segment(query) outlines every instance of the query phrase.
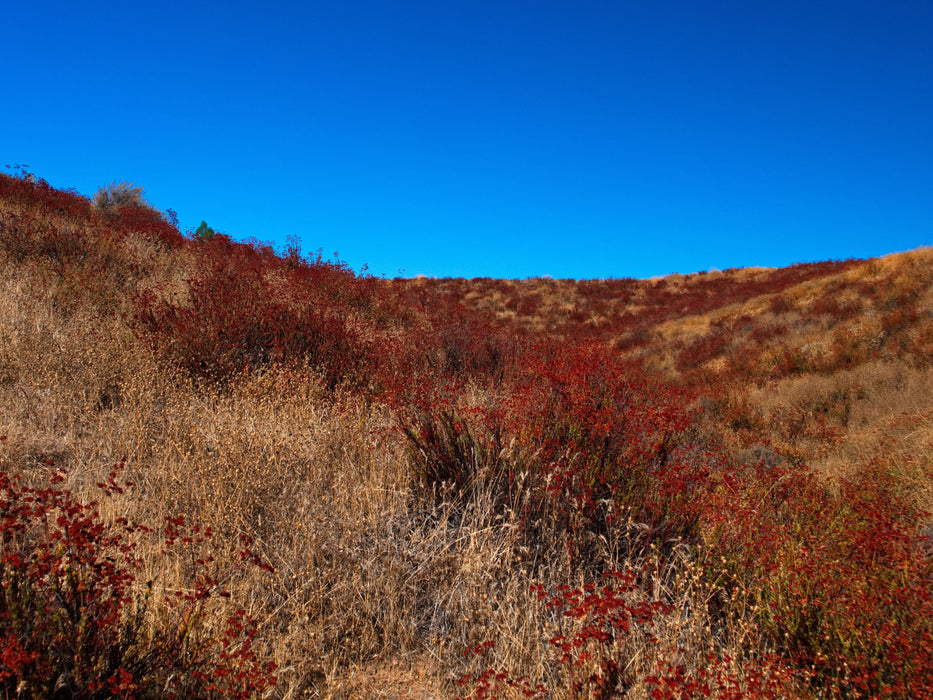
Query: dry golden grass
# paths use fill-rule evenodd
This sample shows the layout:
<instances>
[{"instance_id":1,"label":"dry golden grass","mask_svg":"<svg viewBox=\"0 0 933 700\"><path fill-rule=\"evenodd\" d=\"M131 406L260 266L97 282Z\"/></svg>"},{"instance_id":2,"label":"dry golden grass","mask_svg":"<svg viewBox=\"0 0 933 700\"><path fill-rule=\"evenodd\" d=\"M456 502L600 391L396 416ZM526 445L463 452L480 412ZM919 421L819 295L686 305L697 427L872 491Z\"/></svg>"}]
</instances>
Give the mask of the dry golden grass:
<instances>
[{"instance_id":1,"label":"dry golden grass","mask_svg":"<svg viewBox=\"0 0 933 700\"><path fill-rule=\"evenodd\" d=\"M128 518L156 526L172 515L214 530L218 572L236 561L238 536L248 534L276 571L241 573L225 581L234 598L215 603L217 616L240 604L258 621L260 651L279 666L274 697L451 697L463 692L454 681L492 666L548 685L554 699L574 697L565 668L556 663L551 638L574 633L580 623L544 606L529 587L583 586L585 572L572 573L562 536L542 525L538 541L521 540L518 514L495 506L493 485L479 483L473 499L436 502L421 496L390 410L355 397L326 394L314 373L301 366L270 368L220 387L196 382L152 356L116 313L104 314L43 262L0 258L0 433L0 462L36 484L48 475L47 460L67 471L66 485L85 501L100 498L97 485L119 461L134 488L101 504L104 519ZM776 448L805 457L832 480L882 454L921 505L933 511L933 374L929 368L898 359L873 361L823 375L808 374L738 391L771 423ZM762 651L746 601L726 598L702 549L668 545L662 551L642 541L638 522L612 536L584 543L602 568L647 570L645 589L631 595L666 600L673 612L656 619L654 644L636 636L619 641L611 652L643 677L661 663L702 669L712 654L730 658L736 678L755 666L754 654ZM799 307L820 296L834 275L784 291L795 307L778 315L770 309L772 294L651 328L652 345L641 351L647 365L674 375L676 345L706 334L715 320L748 316L759 324L785 323L793 329L773 343L820 349L827 336L823 323L800 323ZM581 307L582 293L573 281L540 279L489 283L465 301L540 330ZM114 260L135 263L139 272L130 275L115 264L101 288L116 310L126 301L115 293L154 288L167 295L183 295L191 260L138 236L110 243ZM932 250L875 260L841 274L848 282L892 279L892 294L916 289L929 310ZM156 598L191 584L195 551L165 557L157 537L138 536L146 578L156 581ZM655 283L682 294L700 279L691 275L643 283L628 307L612 307L612 313L635 313ZM833 330L868 345L881 334L880 316L866 314ZM503 308L510 293L538 294L540 309L526 318ZM711 272L709 278L757 279L770 270ZM463 648L488 640L497 644L486 656L463 656ZM808 433L817 415L837 433ZM630 698L647 698L651 689L642 684L630 689ZM589 316L610 327L610 311ZM718 372L726 361L716 358L708 368ZM425 288L435 281L418 279L411 284ZM71 221L47 221L50 226L72 226ZM156 605L153 618L168 613Z\"/></svg>"},{"instance_id":2,"label":"dry golden grass","mask_svg":"<svg viewBox=\"0 0 933 700\"><path fill-rule=\"evenodd\" d=\"M237 535L249 534L276 572L244 574L224 582L234 595L230 603L216 602L218 618L226 606L243 605L258 622L260 649L279 665L276 697L451 697L461 691L453 681L491 665L552 686L555 698L572 697L562 668L555 663L549 639L559 632L570 633L575 623L547 610L529 589L531 583L583 585L571 577L560 540L538 542L532 555L518 539L517 515L495 510L490 488L469 502L428 503L419 498L390 413L355 399L325 396L315 375L301 368L272 369L220 388L200 384L161 365L119 320L102 318L89 309L60 310L48 297L42 272L26 266L4 279L0 293L0 435L0 458L32 482L44 479L47 459L68 472L66 485L85 501L100 497L96 485L116 462L126 461L123 474L135 487L101 504L104 519L124 517L155 526L171 515L213 528L218 571L235 561ZM636 550L622 538L598 544L601 557L609 567L650 566L655 573L652 593L672 602L675 612L658 624L659 643L616 650L643 671L662 658L696 666L710 649L729 652L740 664L748 628L712 629L706 607L720 593L697 574L696 553L681 548L664 555ZM139 537L145 576L156 582L155 599L190 585L194 552L172 557L162 556L159 539ZM463 657L464 647L489 639L498 643L487 658ZM645 697L648 689L639 688L632 697Z\"/></svg>"},{"instance_id":3,"label":"dry golden grass","mask_svg":"<svg viewBox=\"0 0 933 700\"><path fill-rule=\"evenodd\" d=\"M874 361L850 370L843 370L827 376L807 375L781 380L761 389L750 388L747 397L773 427L778 427L777 416L791 411L803 425L821 418L835 430L835 435L827 438L802 433L795 441L775 429L772 434L777 448L800 450L814 468L833 481L849 476L860 466L882 456L898 473L898 478L922 510L933 513L933 371L929 368L918 369L901 362Z\"/></svg>"}]
</instances>

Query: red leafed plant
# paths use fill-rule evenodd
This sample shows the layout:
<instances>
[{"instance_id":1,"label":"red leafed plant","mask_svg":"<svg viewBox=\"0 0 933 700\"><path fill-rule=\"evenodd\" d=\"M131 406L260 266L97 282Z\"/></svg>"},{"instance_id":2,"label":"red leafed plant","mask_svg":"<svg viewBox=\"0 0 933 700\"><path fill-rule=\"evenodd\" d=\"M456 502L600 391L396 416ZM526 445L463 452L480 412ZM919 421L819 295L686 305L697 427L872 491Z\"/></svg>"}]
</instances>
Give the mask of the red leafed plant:
<instances>
[{"instance_id":1,"label":"red leafed plant","mask_svg":"<svg viewBox=\"0 0 933 700\"><path fill-rule=\"evenodd\" d=\"M627 643L637 638L650 643L655 641L651 628L655 617L670 612L670 606L662 601L642 599L636 573L632 571L611 571L603 574L604 583L600 585L592 581L579 588L561 586L550 598L540 586L535 589L540 600L547 599L547 608L561 610L564 617L579 621L570 635L561 634L551 639L551 643L559 653L558 662L569 669L573 678L574 691L595 698L618 697L636 681L634 675L627 670L625 660L620 656Z\"/></svg>"},{"instance_id":2,"label":"red leafed plant","mask_svg":"<svg viewBox=\"0 0 933 700\"><path fill-rule=\"evenodd\" d=\"M255 628L240 610L226 622L220 641L205 639L199 628L207 601L216 596L228 596L220 587L222 576L201 573L192 591L176 594L173 604L182 610L153 632L149 630L148 610L154 584L136 585L140 563L131 536L153 531L120 518L111 526L103 522L95 503L80 503L70 491L61 488L62 474L53 470L48 487L34 488L22 485L17 477L0 471L0 686L5 697L69 697L92 698L152 696L202 696L216 692L232 697L249 697L275 683L272 666L262 665L252 647ZM206 541L211 535L194 527L187 531L181 518L168 519L163 532L167 548ZM123 486L116 484L116 468L106 483L98 484L106 496L122 492ZM240 559L265 566L245 547ZM198 563L206 573L211 561L202 558Z\"/></svg>"},{"instance_id":3,"label":"red leafed plant","mask_svg":"<svg viewBox=\"0 0 933 700\"><path fill-rule=\"evenodd\" d=\"M511 697L523 697L532 700L545 700L548 696L546 688L540 684L533 685L526 676L514 677L506 671L488 668L475 676L467 675L458 680L458 685L472 691L469 696L455 698L458 700L489 700L507 695ZM464 653L467 657L471 655L481 656L485 655L494 648L495 642L488 641L467 647Z\"/></svg>"},{"instance_id":4,"label":"red leafed plant","mask_svg":"<svg viewBox=\"0 0 933 700\"><path fill-rule=\"evenodd\" d=\"M915 533L923 517L897 493L894 480L881 463L870 463L842 483L836 495L805 470L779 467L738 475L718 496L722 499L707 510L706 523L715 527L709 540L732 569L738 588L747 590L759 609L759 628L796 668L811 671L811 687L829 696L890 697L933 697L933 564L927 543Z\"/></svg>"}]
</instances>

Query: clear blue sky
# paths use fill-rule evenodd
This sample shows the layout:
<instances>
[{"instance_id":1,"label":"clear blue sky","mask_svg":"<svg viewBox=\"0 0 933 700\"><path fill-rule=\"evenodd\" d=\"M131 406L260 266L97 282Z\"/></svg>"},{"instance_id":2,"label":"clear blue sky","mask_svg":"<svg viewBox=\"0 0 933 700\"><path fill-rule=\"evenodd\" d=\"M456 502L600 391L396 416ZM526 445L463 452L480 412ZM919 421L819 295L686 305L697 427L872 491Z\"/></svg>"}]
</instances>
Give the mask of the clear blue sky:
<instances>
[{"instance_id":1,"label":"clear blue sky","mask_svg":"<svg viewBox=\"0 0 933 700\"><path fill-rule=\"evenodd\" d=\"M933 243L933 2L926 0L849 1L505 0L100 3L51 1L7 3L2 11L0 165L22 163L54 185L88 194L116 179L143 185L152 204L177 211L183 229L206 222L238 239L251 236L283 246L287 236L379 275L617 277L877 255Z\"/></svg>"}]
</instances>

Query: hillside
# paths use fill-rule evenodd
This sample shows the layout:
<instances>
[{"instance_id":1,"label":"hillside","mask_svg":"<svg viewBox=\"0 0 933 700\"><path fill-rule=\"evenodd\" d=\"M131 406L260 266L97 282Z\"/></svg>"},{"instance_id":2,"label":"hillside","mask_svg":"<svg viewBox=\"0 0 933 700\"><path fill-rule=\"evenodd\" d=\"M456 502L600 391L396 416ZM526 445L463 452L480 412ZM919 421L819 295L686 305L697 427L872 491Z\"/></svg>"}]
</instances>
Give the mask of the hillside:
<instances>
[{"instance_id":1,"label":"hillside","mask_svg":"<svg viewBox=\"0 0 933 700\"><path fill-rule=\"evenodd\" d=\"M6 695L318 697L933 697L933 472L933 250L923 249L880 258L679 275L652 280L379 279L355 274L341 263L261 244L179 232L174 216L138 201L106 206L29 176L0 176L0 580L0 682Z\"/></svg>"},{"instance_id":2,"label":"hillside","mask_svg":"<svg viewBox=\"0 0 933 700\"><path fill-rule=\"evenodd\" d=\"M449 314L475 313L501 328L548 335L559 340L591 339L615 349L620 358L664 375L665 380L690 387L751 414L733 417L728 421L770 426L769 437L783 447L784 454L839 476L846 464L854 464L884 444L887 449L924 463L930 437L921 429L930 413L928 371L933 354L933 249L922 249L877 259L802 264L780 269L739 269L689 275L673 275L657 280L466 280L436 279L396 280L391 283L416 308L456 309ZM921 477L914 483L925 510L933 510L933 499ZM899 423L915 421L919 429L899 430ZM913 445L901 443L912 433Z\"/></svg>"}]
</instances>

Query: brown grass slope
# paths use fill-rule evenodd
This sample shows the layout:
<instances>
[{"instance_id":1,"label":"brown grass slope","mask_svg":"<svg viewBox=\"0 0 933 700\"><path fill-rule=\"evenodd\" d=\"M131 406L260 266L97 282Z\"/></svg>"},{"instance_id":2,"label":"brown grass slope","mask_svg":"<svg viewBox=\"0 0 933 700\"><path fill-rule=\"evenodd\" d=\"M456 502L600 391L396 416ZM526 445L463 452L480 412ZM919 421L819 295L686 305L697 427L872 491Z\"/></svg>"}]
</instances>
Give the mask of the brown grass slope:
<instances>
[{"instance_id":1,"label":"brown grass slope","mask_svg":"<svg viewBox=\"0 0 933 700\"><path fill-rule=\"evenodd\" d=\"M575 697L566 667L553 663L551 639L567 622L540 604L529 586L583 585L559 535L540 541L531 572L518 507L503 510L481 482L469 502L424 497L394 409L382 402L367 369L378 362L383 383L404 382L413 366L447 367L464 361L449 342L418 356L421 333L439 332L450 319L520 336L585 337L608 343L627 360L698 390L708 436L737 454L767 451L770 459L809 464L838 480L853 466L883 455L899 486L924 510L933 511L933 251L925 249L874 260L804 265L778 270L738 270L651 280L374 280L357 278L338 266L303 267L295 257L262 258L261 245L242 250L265 304L275 289L276 313L317 323L322 335L343 337L343 345L301 344L272 324L263 335L236 336L221 377L205 369L212 355L184 356L187 345L154 342L147 322L189 332L200 291L196 283L229 243L197 244L182 237L169 218L144 206L103 213L79 196L19 178L0 178L0 469L40 486L53 467L65 470L65 486L85 501L102 499L99 485L117 462L134 488L101 501L101 517L110 524L122 518L156 525L178 515L215 533L208 547L223 571L236 561L236 538L247 534L275 571L243 570L224 582L232 597L215 601L199 635L218 637L222 620L239 606L257 622L257 653L277 666L273 697L451 697L464 692L454 681L492 666L549 686L552 697ZM638 679L669 660L698 669L710 653L727 660L729 677L750 680L773 645L759 634L753 614L718 604L722 591L701 549L670 547L634 551L620 539L594 543L594 556L610 569L649 565L654 596L663 596L673 610L654 630L655 644L632 636L618 651ZM139 536L138 547L145 571L136 586L154 581L157 601L193 584L191 561L164 556L159 538ZM464 648L495 639L492 657L464 656ZM218 326L203 352L229 341L230 329ZM653 688L640 680L626 690L629 697L647 697ZM327 352L344 358L333 373L317 361ZM171 612L156 603L150 610L152 630ZM301 357L282 355L296 346Z\"/></svg>"}]
</instances>

